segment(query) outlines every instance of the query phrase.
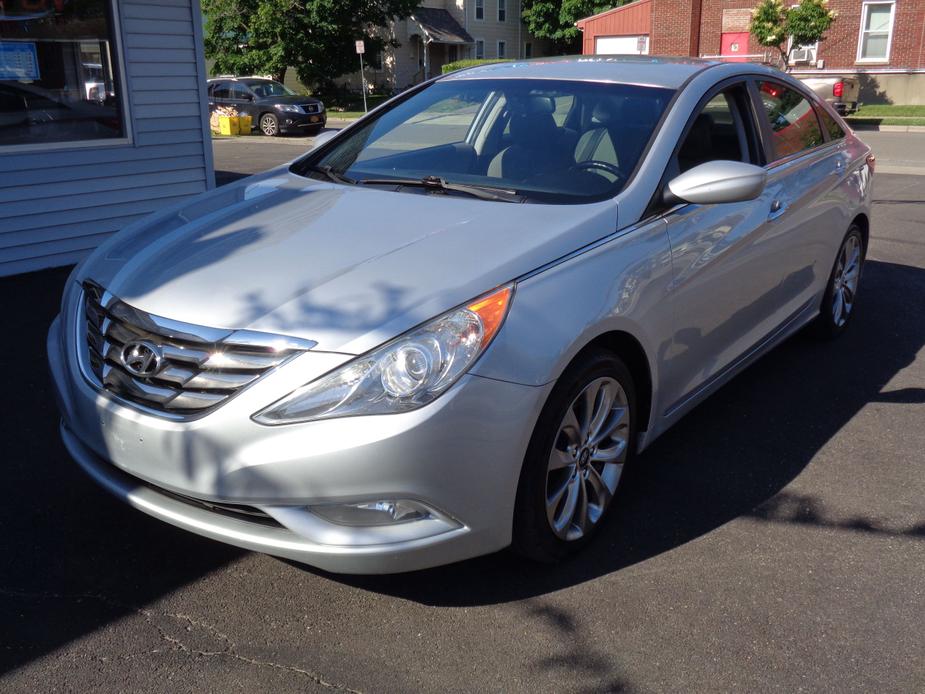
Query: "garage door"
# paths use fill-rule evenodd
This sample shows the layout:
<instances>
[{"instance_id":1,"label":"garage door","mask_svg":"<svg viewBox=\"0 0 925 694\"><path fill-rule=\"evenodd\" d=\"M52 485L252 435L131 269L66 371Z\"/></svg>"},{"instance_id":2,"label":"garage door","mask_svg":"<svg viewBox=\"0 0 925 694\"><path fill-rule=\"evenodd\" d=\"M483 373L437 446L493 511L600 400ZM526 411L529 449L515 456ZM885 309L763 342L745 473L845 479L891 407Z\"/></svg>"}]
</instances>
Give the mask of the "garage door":
<instances>
[{"instance_id":1,"label":"garage door","mask_svg":"<svg viewBox=\"0 0 925 694\"><path fill-rule=\"evenodd\" d=\"M637 36L600 36L595 38L595 54L605 55L624 54L648 54L649 50L649 43L647 34Z\"/></svg>"}]
</instances>

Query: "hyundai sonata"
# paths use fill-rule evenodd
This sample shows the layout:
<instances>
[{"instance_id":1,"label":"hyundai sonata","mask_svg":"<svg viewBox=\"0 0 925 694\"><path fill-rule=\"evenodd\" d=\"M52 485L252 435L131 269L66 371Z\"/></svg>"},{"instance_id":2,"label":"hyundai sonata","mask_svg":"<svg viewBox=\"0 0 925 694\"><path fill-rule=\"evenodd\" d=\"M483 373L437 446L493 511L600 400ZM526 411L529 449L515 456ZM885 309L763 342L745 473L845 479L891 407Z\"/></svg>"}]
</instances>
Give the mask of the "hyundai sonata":
<instances>
[{"instance_id":1,"label":"hyundai sonata","mask_svg":"<svg viewBox=\"0 0 925 694\"><path fill-rule=\"evenodd\" d=\"M146 513L200 535L339 572L399 572L451 562L512 546L526 557L554 561L583 546L603 524L627 464L679 418L766 351L805 326L830 339L843 331L853 315L869 232L873 156L829 106L788 75L759 66L643 57L593 57L488 65L443 76L401 94L294 162L168 208L117 233L74 270L48 338L48 353L61 407L63 441L80 466L107 490Z\"/></svg>"}]
</instances>

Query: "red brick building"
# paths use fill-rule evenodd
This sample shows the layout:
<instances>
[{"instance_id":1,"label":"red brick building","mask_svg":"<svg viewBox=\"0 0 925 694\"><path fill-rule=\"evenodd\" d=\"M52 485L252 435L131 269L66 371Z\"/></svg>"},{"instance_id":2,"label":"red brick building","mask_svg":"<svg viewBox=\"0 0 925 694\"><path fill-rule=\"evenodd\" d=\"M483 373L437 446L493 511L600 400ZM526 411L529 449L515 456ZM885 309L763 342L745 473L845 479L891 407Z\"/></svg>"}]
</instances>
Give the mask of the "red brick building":
<instances>
[{"instance_id":1,"label":"red brick building","mask_svg":"<svg viewBox=\"0 0 925 694\"><path fill-rule=\"evenodd\" d=\"M861 101L867 103L925 104L925 0L830 0L829 6L839 14L827 35L815 46L795 47L791 54L794 75L856 74L861 82ZM583 32L583 50L584 54L631 53L720 57L729 60L765 61L772 55L747 33L752 9L758 0L638 0L632 3L579 21L578 26Z\"/></svg>"}]
</instances>

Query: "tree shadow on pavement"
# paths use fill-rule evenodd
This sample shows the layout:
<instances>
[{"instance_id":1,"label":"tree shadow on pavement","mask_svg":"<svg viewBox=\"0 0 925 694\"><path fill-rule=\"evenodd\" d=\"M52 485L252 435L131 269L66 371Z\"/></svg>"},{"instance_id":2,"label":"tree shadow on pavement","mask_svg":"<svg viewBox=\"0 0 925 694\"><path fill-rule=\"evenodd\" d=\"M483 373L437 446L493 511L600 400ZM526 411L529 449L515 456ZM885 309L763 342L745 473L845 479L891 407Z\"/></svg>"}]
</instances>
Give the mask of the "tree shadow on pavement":
<instances>
[{"instance_id":1,"label":"tree shadow on pavement","mask_svg":"<svg viewBox=\"0 0 925 694\"><path fill-rule=\"evenodd\" d=\"M737 517L832 526L823 509L797 513L791 509L807 506L806 500L789 500L780 492L866 403L877 401L916 403L925 400L923 389L883 390L896 373L911 363L925 342L925 305L919 300L925 283L925 270L880 262L868 263L856 321L840 342L821 344L800 336L787 342L721 390L652 446L629 472L613 512L599 538L574 559L552 567L528 563L505 552L429 571L382 577L331 577L343 584L432 605L486 605L539 596L611 573L678 547ZM46 373L45 334L57 308L66 269L0 280L0 292L7 298L0 366L4 374L2 433L7 494L0 515L0 672L14 669L125 616L242 556L242 551L188 534L124 506L90 481L69 458L59 440L57 414ZM863 532L896 532L863 518L851 518L843 527ZM544 613L538 617L567 629L566 616ZM595 674L598 665L590 659L584 664ZM906 533L921 538L922 525Z\"/></svg>"},{"instance_id":2,"label":"tree shadow on pavement","mask_svg":"<svg viewBox=\"0 0 925 694\"><path fill-rule=\"evenodd\" d=\"M627 473L609 518L596 539L578 555L562 564L547 566L530 563L503 552L445 567L395 576L333 577L347 584L432 605L483 605L534 597L602 576L678 547L738 517L747 516L771 522L795 522L828 526L839 524L818 513L789 518L773 500L808 465L819 450L866 404L874 401L925 403L925 390L917 388L883 392L890 379L913 361L925 343L925 305L920 300L925 283L925 269L869 260L854 321L849 330L836 342L818 342L802 333L783 344L724 387L653 444ZM859 517L843 523L845 529L877 531L876 523ZM922 524L899 532L912 537L923 537Z\"/></svg>"},{"instance_id":3,"label":"tree shadow on pavement","mask_svg":"<svg viewBox=\"0 0 925 694\"><path fill-rule=\"evenodd\" d=\"M129 614L228 563L243 554L241 550L196 537L141 514L113 498L85 476L63 448L58 431L59 419L49 379L44 337L56 312L69 268L0 279L0 295L6 299L1 325L5 341L0 353L0 370L4 375L4 387L0 399L0 439L3 443L4 502L0 510L0 672L8 671Z\"/></svg>"}]
</instances>

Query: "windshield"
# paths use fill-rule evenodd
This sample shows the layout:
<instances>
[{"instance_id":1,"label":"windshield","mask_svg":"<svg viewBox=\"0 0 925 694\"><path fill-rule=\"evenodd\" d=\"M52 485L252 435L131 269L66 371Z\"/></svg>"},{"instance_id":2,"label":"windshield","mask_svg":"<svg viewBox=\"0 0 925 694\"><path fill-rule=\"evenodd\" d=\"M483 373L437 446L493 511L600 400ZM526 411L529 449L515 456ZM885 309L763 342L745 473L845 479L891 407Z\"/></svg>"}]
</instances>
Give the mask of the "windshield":
<instances>
[{"instance_id":1,"label":"windshield","mask_svg":"<svg viewBox=\"0 0 925 694\"><path fill-rule=\"evenodd\" d=\"M266 80L246 82L247 86L259 97L290 96L296 93L280 83L273 81Z\"/></svg>"},{"instance_id":2,"label":"windshield","mask_svg":"<svg viewBox=\"0 0 925 694\"><path fill-rule=\"evenodd\" d=\"M310 154L293 165L293 172L303 175L337 174L346 182L361 183L365 180L441 178L448 183L510 189L527 199L554 202L585 202L615 195L623 187L634 170L673 92L662 88L574 81L522 79L456 79L436 82L379 115L374 116L324 150L322 156Z\"/></svg>"}]
</instances>

